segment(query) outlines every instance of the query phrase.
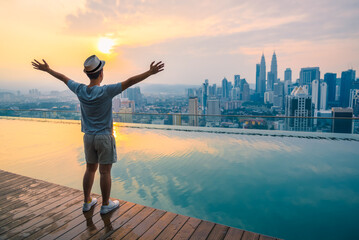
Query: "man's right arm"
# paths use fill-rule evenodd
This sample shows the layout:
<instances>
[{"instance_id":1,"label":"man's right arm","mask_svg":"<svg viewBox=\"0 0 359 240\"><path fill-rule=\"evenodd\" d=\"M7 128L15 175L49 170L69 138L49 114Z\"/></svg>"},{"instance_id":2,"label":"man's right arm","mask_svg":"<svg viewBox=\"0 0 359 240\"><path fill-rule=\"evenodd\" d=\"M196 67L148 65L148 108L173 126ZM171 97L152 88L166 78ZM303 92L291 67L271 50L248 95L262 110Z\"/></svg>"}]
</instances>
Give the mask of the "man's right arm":
<instances>
[{"instance_id":1,"label":"man's right arm","mask_svg":"<svg viewBox=\"0 0 359 240\"><path fill-rule=\"evenodd\" d=\"M70 79L66 76L51 69L45 60L43 58L42 61L44 62L43 64L34 59L34 62L32 62L33 68L39 70L44 71L48 73L54 77L60 80L66 84L67 86L67 84Z\"/></svg>"}]
</instances>

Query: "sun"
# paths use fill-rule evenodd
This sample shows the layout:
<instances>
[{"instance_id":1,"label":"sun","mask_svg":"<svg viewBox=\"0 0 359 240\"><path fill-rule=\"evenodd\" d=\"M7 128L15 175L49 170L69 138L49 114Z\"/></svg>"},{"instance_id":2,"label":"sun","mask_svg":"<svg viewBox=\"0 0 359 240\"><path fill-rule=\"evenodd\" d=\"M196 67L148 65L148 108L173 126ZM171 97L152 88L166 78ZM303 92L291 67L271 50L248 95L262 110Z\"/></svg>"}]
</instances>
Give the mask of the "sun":
<instances>
[{"instance_id":1,"label":"sun","mask_svg":"<svg viewBox=\"0 0 359 240\"><path fill-rule=\"evenodd\" d=\"M110 54L112 49L115 44L115 41L112 39L104 37L101 37L98 42L98 48L100 52L101 50L101 52L106 54Z\"/></svg>"}]
</instances>

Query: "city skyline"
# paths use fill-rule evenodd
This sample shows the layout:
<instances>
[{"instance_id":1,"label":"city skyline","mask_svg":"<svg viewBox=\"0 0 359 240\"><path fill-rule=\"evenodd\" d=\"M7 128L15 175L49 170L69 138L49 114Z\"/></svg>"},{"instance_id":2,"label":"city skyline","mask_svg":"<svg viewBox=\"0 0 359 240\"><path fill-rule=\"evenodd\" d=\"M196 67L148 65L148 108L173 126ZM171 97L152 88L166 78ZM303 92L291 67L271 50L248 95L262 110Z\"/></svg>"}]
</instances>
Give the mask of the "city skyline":
<instances>
[{"instance_id":1,"label":"city skyline","mask_svg":"<svg viewBox=\"0 0 359 240\"><path fill-rule=\"evenodd\" d=\"M301 68L319 66L322 72L340 73L349 69L359 69L359 30L355 27L359 21L359 2L351 0L341 1L303 1L299 2L281 1L271 2L262 0L237 2L229 0L218 3L203 1L174 3L155 1L120 1L70 0L44 2L36 0L30 2L20 0L0 2L0 12L3 19L0 24L0 30L4 33L0 48L3 56L0 62L0 83L3 88L17 89L22 88L48 88L52 90L62 90L66 87L33 70L30 63L33 58L45 58L53 68L80 82L86 83L87 79L82 70L83 61L89 55L94 53L106 61L105 76L105 84L120 81L147 69L151 60L163 60L167 66L165 74L147 83L162 84L190 84L199 85L206 79L217 84L225 77L230 80L237 74L246 79L249 84L255 84L256 64L263 52L267 60L267 70L271 55L275 51L277 55L278 78L284 80L284 72L287 67L292 69L293 82L297 79Z\"/></svg>"}]
</instances>

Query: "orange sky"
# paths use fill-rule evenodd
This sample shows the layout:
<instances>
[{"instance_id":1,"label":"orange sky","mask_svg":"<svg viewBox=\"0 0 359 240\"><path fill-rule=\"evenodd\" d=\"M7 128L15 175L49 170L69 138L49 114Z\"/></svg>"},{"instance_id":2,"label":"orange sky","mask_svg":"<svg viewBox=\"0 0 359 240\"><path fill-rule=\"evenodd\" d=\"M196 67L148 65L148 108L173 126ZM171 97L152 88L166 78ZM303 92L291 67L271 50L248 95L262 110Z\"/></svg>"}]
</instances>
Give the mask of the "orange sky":
<instances>
[{"instance_id":1,"label":"orange sky","mask_svg":"<svg viewBox=\"0 0 359 240\"><path fill-rule=\"evenodd\" d=\"M106 60L105 76L107 82L116 82L146 70L152 60L164 60L167 70L147 82L151 83L184 84L200 84L206 79L217 84L225 77L233 81L233 74L239 74L253 84L255 80L255 64L259 62L262 51L265 55L268 70L272 53L276 50L278 61L278 76L283 80L283 71L288 67L293 68L293 79L297 79L300 67L319 66L323 77L325 72L340 72L350 68L359 69L359 31L357 27L359 23L359 7L357 1L345 0L338 3L332 0L314 2L305 0L295 4L283 0L273 1L256 0L250 1L242 1L226 0L216 4L211 1L182 1L175 4L157 0L150 1L108 0L64 0L58 1L22 0L0 1L0 29L2 38L0 46L1 55L0 64L0 84L2 89L26 86L35 88L48 87L54 89L66 89L48 76L32 69L30 62L33 58L45 58L51 67L80 82L87 81L82 71L84 59L92 54L96 54L102 59ZM101 53L97 47L100 37L106 37L114 40L116 44L109 54Z\"/></svg>"}]
</instances>

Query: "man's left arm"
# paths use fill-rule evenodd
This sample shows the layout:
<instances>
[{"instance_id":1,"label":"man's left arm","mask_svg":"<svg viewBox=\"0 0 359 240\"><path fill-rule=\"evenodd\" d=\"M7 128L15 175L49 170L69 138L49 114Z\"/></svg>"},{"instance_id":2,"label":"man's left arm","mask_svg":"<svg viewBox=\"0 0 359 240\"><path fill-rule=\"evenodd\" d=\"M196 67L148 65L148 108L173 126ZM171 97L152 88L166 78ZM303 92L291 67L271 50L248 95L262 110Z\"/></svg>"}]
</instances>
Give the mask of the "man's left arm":
<instances>
[{"instance_id":1,"label":"man's left arm","mask_svg":"<svg viewBox=\"0 0 359 240\"><path fill-rule=\"evenodd\" d=\"M39 70L44 71L48 73L54 77L60 80L66 84L67 86L67 84L70 79L66 76L63 74L57 72L51 69L47 63L44 59L42 59L43 63L43 64L34 59L33 63L32 61L33 68Z\"/></svg>"}]
</instances>

